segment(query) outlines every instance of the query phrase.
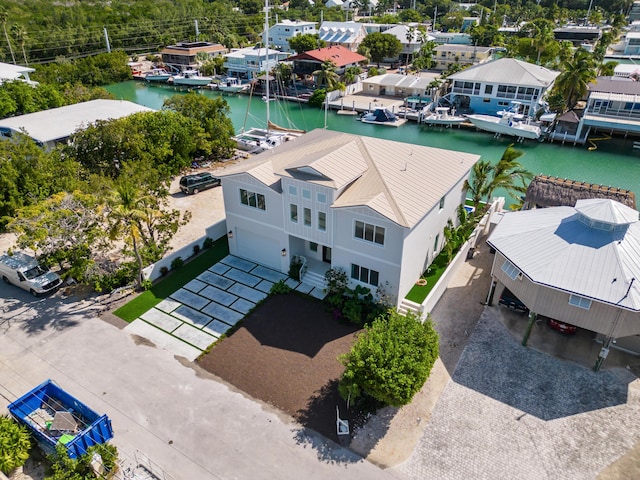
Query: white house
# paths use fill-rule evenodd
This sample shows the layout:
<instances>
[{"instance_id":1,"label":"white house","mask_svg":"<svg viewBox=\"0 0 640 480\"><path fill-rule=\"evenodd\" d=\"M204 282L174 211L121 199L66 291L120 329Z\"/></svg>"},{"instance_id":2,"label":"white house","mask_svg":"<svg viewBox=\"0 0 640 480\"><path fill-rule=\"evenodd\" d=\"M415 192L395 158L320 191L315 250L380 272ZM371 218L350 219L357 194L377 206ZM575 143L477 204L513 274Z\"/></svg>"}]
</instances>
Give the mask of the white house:
<instances>
[{"instance_id":1,"label":"white house","mask_svg":"<svg viewBox=\"0 0 640 480\"><path fill-rule=\"evenodd\" d=\"M640 352L640 265L637 254L640 241L640 224L638 211L611 199L579 199L574 206L561 206L505 213L487 241L496 251L492 269L492 290L499 284L504 285L528 307L531 313L528 331L523 340L525 344L537 315L542 315L597 333L606 348L612 345L623 346L629 350Z\"/></svg>"},{"instance_id":2,"label":"white house","mask_svg":"<svg viewBox=\"0 0 640 480\"><path fill-rule=\"evenodd\" d=\"M326 21L322 23L318 33L321 39L325 41L328 47L336 45L342 46L352 51L356 51L362 41L367 34L364 24L352 21L346 22L332 22Z\"/></svg>"},{"instance_id":3,"label":"white house","mask_svg":"<svg viewBox=\"0 0 640 480\"><path fill-rule=\"evenodd\" d=\"M58 143L66 141L74 132L100 120L119 119L136 113L153 111L153 109L127 101L99 99L7 118L0 120L0 138L6 139L10 138L16 133L24 133L46 149L51 149Z\"/></svg>"},{"instance_id":4,"label":"white house","mask_svg":"<svg viewBox=\"0 0 640 480\"><path fill-rule=\"evenodd\" d=\"M449 76L452 86L448 99L456 107L459 112L469 111L482 114L495 114L501 110L508 109L514 100L520 103L520 113L533 117L542 106L545 93L550 89L559 73L543 67L512 58L503 58L476 65Z\"/></svg>"},{"instance_id":5,"label":"white house","mask_svg":"<svg viewBox=\"0 0 640 480\"><path fill-rule=\"evenodd\" d=\"M289 53L257 46L234 50L224 56L225 61L223 65L227 70L228 76L246 79L251 79L255 78L262 72L271 71L279 62L288 58Z\"/></svg>"},{"instance_id":6,"label":"white house","mask_svg":"<svg viewBox=\"0 0 640 480\"><path fill-rule=\"evenodd\" d=\"M471 154L317 129L294 140L258 155L249 162L240 164L225 171L222 180L230 253L287 273L293 257L300 256L306 259L307 271L303 281L322 287L324 273L331 268L344 268L353 284L370 287L374 292L379 285L399 303L441 249L444 241L443 231L449 219L457 223L457 208L466 199L463 185L479 156Z\"/></svg>"},{"instance_id":7,"label":"white house","mask_svg":"<svg viewBox=\"0 0 640 480\"><path fill-rule=\"evenodd\" d=\"M269 28L268 37L268 42L270 46L284 52L293 52L289 45L289 40L296 36L306 34L316 34L317 32L315 22L299 21L293 21L286 19L275 24Z\"/></svg>"}]
</instances>

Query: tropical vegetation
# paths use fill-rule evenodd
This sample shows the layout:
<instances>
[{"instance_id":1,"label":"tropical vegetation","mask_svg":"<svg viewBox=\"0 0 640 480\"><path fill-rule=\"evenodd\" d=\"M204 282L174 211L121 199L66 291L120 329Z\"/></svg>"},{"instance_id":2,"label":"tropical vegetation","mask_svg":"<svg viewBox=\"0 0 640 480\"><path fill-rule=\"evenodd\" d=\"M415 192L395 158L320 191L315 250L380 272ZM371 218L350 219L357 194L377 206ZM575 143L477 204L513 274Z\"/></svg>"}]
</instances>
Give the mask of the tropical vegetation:
<instances>
[{"instance_id":1,"label":"tropical vegetation","mask_svg":"<svg viewBox=\"0 0 640 480\"><path fill-rule=\"evenodd\" d=\"M7 415L0 415L0 472L7 474L11 473L17 468L23 465L29 457L29 452L31 448L31 444L29 432L24 426L19 424L12 418Z\"/></svg>"},{"instance_id":2,"label":"tropical vegetation","mask_svg":"<svg viewBox=\"0 0 640 480\"><path fill-rule=\"evenodd\" d=\"M93 480L97 478L92 465L93 460L95 455L99 455L105 473L99 478L114 478L118 468L117 462L118 458L117 448L110 444L99 444L92 446L87 449L87 453L75 459L71 459L68 455L67 451L60 443L56 448L55 453L46 457L50 464L49 468L44 480Z\"/></svg>"},{"instance_id":3,"label":"tropical vegetation","mask_svg":"<svg viewBox=\"0 0 640 480\"><path fill-rule=\"evenodd\" d=\"M389 313L378 317L359 334L350 352L339 358L346 368L339 381L339 391L349 404L364 396L370 396L386 405L399 406L408 404L425 383L438 356L439 350L439 338L429 318L422 322L412 312L403 315L392 309Z\"/></svg>"}]
</instances>

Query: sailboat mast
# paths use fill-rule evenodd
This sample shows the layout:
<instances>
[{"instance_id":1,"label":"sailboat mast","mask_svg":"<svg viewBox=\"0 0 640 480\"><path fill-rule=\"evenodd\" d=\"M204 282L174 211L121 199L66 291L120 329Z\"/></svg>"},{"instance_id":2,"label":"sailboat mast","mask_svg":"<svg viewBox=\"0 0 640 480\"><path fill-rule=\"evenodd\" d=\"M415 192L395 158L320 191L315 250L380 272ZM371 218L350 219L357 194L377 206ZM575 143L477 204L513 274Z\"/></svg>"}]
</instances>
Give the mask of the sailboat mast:
<instances>
[{"instance_id":1,"label":"sailboat mast","mask_svg":"<svg viewBox=\"0 0 640 480\"><path fill-rule=\"evenodd\" d=\"M266 60L266 112L267 124L266 128L267 132L269 131L270 111L270 105L269 74L270 76L269 67L269 53L268 38L269 20L268 22L269 11L268 0L265 0L265 22L263 38L263 42L265 46Z\"/></svg>"}]
</instances>

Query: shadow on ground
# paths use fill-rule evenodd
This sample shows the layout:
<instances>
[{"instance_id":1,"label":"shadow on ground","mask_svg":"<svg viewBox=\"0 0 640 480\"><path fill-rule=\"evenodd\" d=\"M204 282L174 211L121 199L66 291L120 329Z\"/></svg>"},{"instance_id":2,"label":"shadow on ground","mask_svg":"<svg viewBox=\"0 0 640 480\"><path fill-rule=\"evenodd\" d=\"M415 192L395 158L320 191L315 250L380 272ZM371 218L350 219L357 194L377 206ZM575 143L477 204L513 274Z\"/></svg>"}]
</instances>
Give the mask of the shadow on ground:
<instances>
[{"instance_id":1,"label":"shadow on ground","mask_svg":"<svg viewBox=\"0 0 640 480\"><path fill-rule=\"evenodd\" d=\"M453 381L543 420L551 420L627 403L628 383L608 371L597 372L522 346L509 332L500 320L499 307L485 309L479 323L464 352L453 377Z\"/></svg>"}]
</instances>

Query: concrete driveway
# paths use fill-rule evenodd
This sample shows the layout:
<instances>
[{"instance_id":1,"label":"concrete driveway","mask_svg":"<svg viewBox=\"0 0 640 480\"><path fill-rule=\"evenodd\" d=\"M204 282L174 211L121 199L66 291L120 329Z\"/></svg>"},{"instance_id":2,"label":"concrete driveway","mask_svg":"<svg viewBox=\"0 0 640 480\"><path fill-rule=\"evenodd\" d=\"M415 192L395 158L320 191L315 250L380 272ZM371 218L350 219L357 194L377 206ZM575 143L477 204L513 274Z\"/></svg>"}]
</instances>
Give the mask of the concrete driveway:
<instances>
[{"instance_id":1,"label":"concrete driveway","mask_svg":"<svg viewBox=\"0 0 640 480\"><path fill-rule=\"evenodd\" d=\"M33 300L26 292L10 287L3 287L0 302L0 398L2 407L49 377L98 412L110 415L115 432L114 443L125 456L140 450L177 480L214 479L288 479L301 478L323 479L341 476L356 479L394 478L392 473L383 471L352 453L323 438L303 431L287 417L270 407L246 397L188 362L95 317L96 306L91 302L66 302L59 293L53 297Z\"/></svg>"}]
</instances>

